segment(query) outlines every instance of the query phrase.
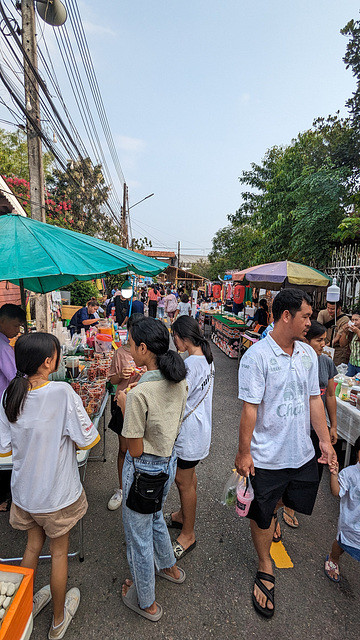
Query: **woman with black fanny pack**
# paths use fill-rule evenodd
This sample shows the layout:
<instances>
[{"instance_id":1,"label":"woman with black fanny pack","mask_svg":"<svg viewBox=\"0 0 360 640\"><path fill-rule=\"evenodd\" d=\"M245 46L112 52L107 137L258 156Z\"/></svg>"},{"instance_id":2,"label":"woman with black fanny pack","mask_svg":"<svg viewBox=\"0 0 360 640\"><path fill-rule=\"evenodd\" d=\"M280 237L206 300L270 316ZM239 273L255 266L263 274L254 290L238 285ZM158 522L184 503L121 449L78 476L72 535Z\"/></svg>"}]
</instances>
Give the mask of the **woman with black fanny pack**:
<instances>
[{"instance_id":1,"label":"woman with black fanny pack","mask_svg":"<svg viewBox=\"0 0 360 640\"><path fill-rule=\"evenodd\" d=\"M155 601L155 567L157 575L175 583L182 583L185 579L185 572L177 567L169 535L162 512L162 506L175 476L176 468L176 456L174 452L174 444L179 431L187 397L187 387L183 360L175 351L169 351L169 334L164 324L152 318L145 318L133 324L129 331L130 351L137 367L146 367L147 371L142 376L136 387L128 391L122 435L127 439L127 450L123 470L123 520L127 549L127 556L133 580L126 580L122 589L122 598L125 605L140 615L152 621L158 621L163 613L162 607Z\"/></svg>"}]
</instances>

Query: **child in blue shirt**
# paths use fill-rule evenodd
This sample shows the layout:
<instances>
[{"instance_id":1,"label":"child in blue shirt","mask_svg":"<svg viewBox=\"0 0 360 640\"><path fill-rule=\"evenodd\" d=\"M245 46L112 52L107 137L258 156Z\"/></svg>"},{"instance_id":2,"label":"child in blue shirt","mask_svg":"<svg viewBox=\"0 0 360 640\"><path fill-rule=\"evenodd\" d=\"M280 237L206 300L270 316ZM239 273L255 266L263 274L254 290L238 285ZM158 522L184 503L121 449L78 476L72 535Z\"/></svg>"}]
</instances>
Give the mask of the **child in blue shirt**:
<instances>
[{"instance_id":1,"label":"child in blue shirt","mask_svg":"<svg viewBox=\"0 0 360 640\"><path fill-rule=\"evenodd\" d=\"M330 485L332 494L336 496L340 496L340 512L338 526L337 538L334 540L330 554L327 555L325 563L325 572L328 578L335 582L340 582L339 559L343 552L345 551L356 560L360 562L360 435L356 441L354 447L357 460L357 464L348 466L339 473L339 466L337 462L330 464Z\"/></svg>"}]
</instances>

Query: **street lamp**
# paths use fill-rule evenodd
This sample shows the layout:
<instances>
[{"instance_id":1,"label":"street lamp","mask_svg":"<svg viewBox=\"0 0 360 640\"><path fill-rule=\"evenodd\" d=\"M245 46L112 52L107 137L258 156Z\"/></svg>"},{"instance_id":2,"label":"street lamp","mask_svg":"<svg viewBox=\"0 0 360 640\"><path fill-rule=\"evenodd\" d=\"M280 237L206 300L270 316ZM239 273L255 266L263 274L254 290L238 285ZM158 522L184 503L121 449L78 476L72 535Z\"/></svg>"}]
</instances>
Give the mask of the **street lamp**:
<instances>
[{"instance_id":1,"label":"street lamp","mask_svg":"<svg viewBox=\"0 0 360 640\"><path fill-rule=\"evenodd\" d=\"M151 197L155 195L154 194L153 192L152 194L150 194L145 197L131 206L130 206L128 210L129 210L134 207L138 205L138 204Z\"/></svg>"}]
</instances>

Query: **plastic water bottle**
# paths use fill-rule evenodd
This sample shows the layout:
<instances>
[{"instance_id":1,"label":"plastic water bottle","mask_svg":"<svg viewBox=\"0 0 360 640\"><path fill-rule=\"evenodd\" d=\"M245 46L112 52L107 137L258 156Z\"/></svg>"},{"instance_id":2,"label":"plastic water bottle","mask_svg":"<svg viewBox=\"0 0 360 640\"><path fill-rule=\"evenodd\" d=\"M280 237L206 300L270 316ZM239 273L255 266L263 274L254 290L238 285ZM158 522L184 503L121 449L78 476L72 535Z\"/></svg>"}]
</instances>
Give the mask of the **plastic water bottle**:
<instances>
[{"instance_id":1,"label":"plastic water bottle","mask_svg":"<svg viewBox=\"0 0 360 640\"><path fill-rule=\"evenodd\" d=\"M245 478L243 477L239 482L237 486L236 513L241 517L245 517L248 513L251 503L254 497L254 492L251 483L249 476Z\"/></svg>"}]
</instances>

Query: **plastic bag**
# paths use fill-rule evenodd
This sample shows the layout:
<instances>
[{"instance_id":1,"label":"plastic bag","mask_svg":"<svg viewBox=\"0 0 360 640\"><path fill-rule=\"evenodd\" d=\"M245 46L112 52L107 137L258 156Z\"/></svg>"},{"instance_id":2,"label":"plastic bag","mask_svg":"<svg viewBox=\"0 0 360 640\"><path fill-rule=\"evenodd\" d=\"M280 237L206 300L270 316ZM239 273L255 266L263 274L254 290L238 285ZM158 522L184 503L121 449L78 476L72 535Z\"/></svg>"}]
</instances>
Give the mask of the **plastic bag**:
<instances>
[{"instance_id":1,"label":"plastic bag","mask_svg":"<svg viewBox=\"0 0 360 640\"><path fill-rule=\"evenodd\" d=\"M338 374L345 376L346 376L347 371L348 367L348 365L344 363L342 363L336 367Z\"/></svg>"},{"instance_id":2,"label":"plastic bag","mask_svg":"<svg viewBox=\"0 0 360 640\"><path fill-rule=\"evenodd\" d=\"M238 482L241 477L234 468L231 475L225 485L222 493L221 500L221 504L228 506L236 506L236 495Z\"/></svg>"}]
</instances>

